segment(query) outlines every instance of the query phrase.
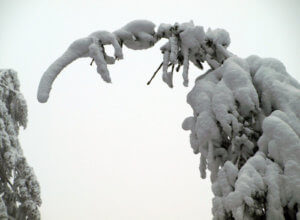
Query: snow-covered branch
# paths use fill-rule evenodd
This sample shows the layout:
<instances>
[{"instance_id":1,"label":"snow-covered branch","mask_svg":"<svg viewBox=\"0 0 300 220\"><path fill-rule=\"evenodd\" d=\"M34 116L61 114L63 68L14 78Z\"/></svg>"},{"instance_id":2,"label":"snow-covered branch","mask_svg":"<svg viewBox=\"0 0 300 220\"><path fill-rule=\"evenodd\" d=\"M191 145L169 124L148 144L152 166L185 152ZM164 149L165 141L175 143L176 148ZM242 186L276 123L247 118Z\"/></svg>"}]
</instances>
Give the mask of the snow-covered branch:
<instances>
[{"instance_id":1,"label":"snow-covered branch","mask_svg":"<svg viewBox=\"0 0 300 220\"><path fill-rule=\"evenodd\" d=\"M213 31L209 29L205 34L203 27L194 25L193 21L181 24L175 23L174 25L168 24L161 24L155 32L155 24L146 20L136 20L129 23L123 27L113 32L103 31L97 31L84 38L78 39L71 44L64 54L51 64L42 77L39 85L37 98L40 103L47 102L52 85L59 73L68 65L79 58L86 57L90 57L97 64L97 71L101 76L104 81L110 83L111 80L107 64L114 64L116 60L123 59L122 45L134 50L148 49L156 44L160 39L164 38L169 41L161 48L163 54L163 81L167 83L169 87L173 87L172 77L175 64L177 72L183 64L183 85L188 86L189 81L188 76L189 62L191 62L201 69L203 68L202 63L207 61L212 68L217 68L232 54L225 49L230 43L229 35L225 30L217 29ZM104 45L113 45L115 53L113 57L108 56L105 52ZM172 71L168 72L168 66L172 66Z\"/></svg>"}]
</instances>

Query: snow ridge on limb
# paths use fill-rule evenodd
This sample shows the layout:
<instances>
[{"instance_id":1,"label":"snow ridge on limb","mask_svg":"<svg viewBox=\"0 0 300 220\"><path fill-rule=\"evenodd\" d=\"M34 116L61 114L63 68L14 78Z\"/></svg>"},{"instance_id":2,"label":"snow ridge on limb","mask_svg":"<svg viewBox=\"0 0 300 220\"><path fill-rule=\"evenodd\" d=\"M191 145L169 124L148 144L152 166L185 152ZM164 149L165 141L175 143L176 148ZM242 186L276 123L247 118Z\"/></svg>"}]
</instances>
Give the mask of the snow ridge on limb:
<instances>
[{"instance_id":1,"label":"snow ridge on limb","mask_svg":"<svg viewBox=\"0 0 300 220\"><path fill-rule=\"evenodd\" d=\"M86 57L92 57L91 66L94 60L97 66L97 71L105 82L110 83L111 80L107 64L114 64L116 60L123 59L122 45L135 50L147 49L151 47L162 38L168 39L167 47L160 49L164 53L163 64L163 81L167 83L170 88L173 88L172 78L175 65L177 65L176 69L177 73L182 65L183 67L183 84L187 87L189 82L188 75L189 64L190 60L196 67L203 69L202 63L206 61L215 69L221 65L226 59L233 55L226 50L230 42L229 35L225 30L219 29L205 33L202 26L195 26L192 21L184 23L166 24L161 24L156 33L155 28L155 24L150 21L144 20L134 20L123 27L111 33L107 31L97 31L84 38L78 39L71 44L64 54L51 64L42 76L38 89L37 98L39 102L44 103L48 100L52 85L54 81L61 71L68 65L79 58ZM104 45L113 45L115 53L113 57L108 56L105 52ZM172 70L168 71L168 66L172 66Z\"/></svg>"},{"instance_id":2,"label":"snow ridge on limb","mask_svg":"<svg viewBox=\"0 0 300 220\"><path fill-rule=\"evenodd\" d=\"M106 31L97 31L85 38L79 39L73 42L62 56L60 57L52 64L49 67L43 75L40 82L38 90L38 101L42 103L47 102L52 85L55 79L62 70L68 65L75 60L79 58L85 57L89 57L93 58L96 62L97 66L97 71L102 77L106 82L110 82L110 79L105 60L104 59L105 55L102 49L102 45L112 44L114 48L115 52L115 59L123 59L123 54L120 46L116 38L113 34Z\"/></svg>"},{"instance_id":3,"label":"snow ridge on limb","mask_svg":"<svg viewBox=\"0 0 300 220\"><path fill-rule=\"evenodd\" d=\"M194 87L187 97L187 101L191 106L194 112L194 116L185 119L182 126L186 130L191 130L190 143L195 153L201 153L200 162L201 177L205 178L205 169L210 170L214 195L212 212L215 220L238 219L300 219L299 205L300 201L300 84L288 74L284 66L280 61L270 58L263 59L256 56L251 56L245 59L232 56L224 61L222 65L197 78ZM219 50L220 55L214 53L214 57L225 58L223 51Z\"/></svg>"},{"instance_id":4,"label":"snow ridge on limb","mask_svg":"<svg viewBox=\"0 0 300 220\"><path fill-rule=\"evenodd\" d=\"M135 20L131 22L130 22L120 29L114 32L113 32L116 36L120 44L120 45L124 44L129 48L135 50L147 49L153 46L157 41L155 29L155 24L150 21L144 20Z\"/></svg>"}]
</instances>

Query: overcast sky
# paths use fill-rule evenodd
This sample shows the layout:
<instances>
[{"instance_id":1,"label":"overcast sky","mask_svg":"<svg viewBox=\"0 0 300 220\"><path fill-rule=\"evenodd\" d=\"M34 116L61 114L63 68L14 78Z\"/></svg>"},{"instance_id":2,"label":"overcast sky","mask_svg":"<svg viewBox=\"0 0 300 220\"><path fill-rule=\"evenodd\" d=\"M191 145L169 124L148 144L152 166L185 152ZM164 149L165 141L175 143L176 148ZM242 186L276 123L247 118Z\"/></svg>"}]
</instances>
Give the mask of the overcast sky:
<instances>
[{"instance_id":1,"label":"overcast sky","mask_svg":"<svg viewBox=\"0 0 300 220\"><path fill-rule=\"evenodd\" d=\"M231 35L231 43L229 50L242 57L256 54L262 57L272 57L280 59L286 66L291 75L300 80L299 60L300 42L300 5L298 0L237 1L178 1L162 0L158 1L124 0L105 1L19 0L0 0L0 68L14 68L18 73L21 84L21 90L28 102L29 118L28 128L20 133L21 143L29 163L34 169L41 186L43 203L41 208L42 220L80 220L84 219L131 220L188 220L211 219L211 201L212 197L210 181L201 179L198 168L199 156L193 154L189 144L189 133L181 130L181 124L185 117L192 115L192 111L186 103L186 95L193 84L194 79L204 72L194 68L190 69L190 88L183 88L181 74L177 74L174 79L175 89L170 89L161 80L161 76L156 77L150 86L145 85L162 59L159 48L164 42L159 42L155 47L144 51L135 51L124 49L124 59L109 67L113 84L104 83L96 71L96 66L89 66L90 59L77 60L66 68L56 80L48 102L44 104L37 103L36 94L40 77L50 64L65 51L69 44L76 39L86 36L96 30L114 31L133 19L148 19L157 24L166 23L183 22L193 20L195 24L213 28L225 28Z\"/></svg>"}]
</instances>

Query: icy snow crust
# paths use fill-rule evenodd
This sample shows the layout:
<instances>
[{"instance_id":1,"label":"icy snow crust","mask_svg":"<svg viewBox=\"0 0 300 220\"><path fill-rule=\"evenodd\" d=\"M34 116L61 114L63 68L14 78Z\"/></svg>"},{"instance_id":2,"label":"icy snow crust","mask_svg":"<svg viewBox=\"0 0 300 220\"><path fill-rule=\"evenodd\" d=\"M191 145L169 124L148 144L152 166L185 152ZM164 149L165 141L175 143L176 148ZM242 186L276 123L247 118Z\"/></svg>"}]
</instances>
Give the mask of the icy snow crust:
<instances>
[{"instance_id":1,"label":"icy snow crust","mask_svg":"<svg viewBox=\"0 0 300 220\"><path fill-rule=\"evenodd\" d=\"M194 87L187 97L187 101L193 109L194 116L186 118L182 125L183 129L191 131L190 142L195 153L201 153L200 162L201 177L205 178L207 168L211 173L212 189L215 196L213 200L213 210L214 219L256 219L260 218L273 219L300 219L300 213L298 209L300 202L300 84L288 74L283 64L278 60L269 58L263 59L256 56L251 56L245 59L232 56L225 61L219 68L210 71L196 80Z\"/></svg>"},{"instance_id":2,"label":"icy snow crust","mask_svg":"<svg viewBox=\"0 0 300 220\"><path fill-rule=\"evenodd\" d=\"M25 128L27 123L27 105L22 95L19 91L19 87L20 87L16 72L12 70L0 69L0 147L1 151L0 164L0 187L0 219L29 219L36 220L40 218L38 207L41 203L40 192L40 188L32 168L28 165L18 140L19 127L21 126Z\"/></svg>"}]
</instances>

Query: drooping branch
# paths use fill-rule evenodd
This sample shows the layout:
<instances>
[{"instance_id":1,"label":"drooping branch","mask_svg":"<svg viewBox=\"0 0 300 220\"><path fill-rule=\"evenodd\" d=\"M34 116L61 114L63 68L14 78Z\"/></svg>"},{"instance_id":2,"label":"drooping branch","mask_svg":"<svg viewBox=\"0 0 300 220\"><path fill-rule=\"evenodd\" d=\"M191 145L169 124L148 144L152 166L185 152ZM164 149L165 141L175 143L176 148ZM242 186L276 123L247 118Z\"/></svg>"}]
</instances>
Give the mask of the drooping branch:
<instances>
[{"instance_id":1,"label":"drooping branch","mask_svg":"<svg viewBox=\"0 0 300 220\"><path fill-rule=\"evenodd\" d=\"M114 64L116 60L123 59L122 45L134 50L147 49L154 46L160 39L164 38L169 41L160 49L164 55L164 61L168 60L168 66L177 64L176 72L183 64L183 71L184 85L188 87L188 68L190 60L196 67L203 69L202 63L206 61L214 69L221 65L231 54L227 49L230 42L229 35L225 30L217 29L213 31L209 29L205 34L203 27L194 25L193 21L185 23L172 25L170 24L161 24L155 32L155 24L146 20L136 20L129 23L123 27L113 32L103 31L97 31L84 38L79 39L73 42L61 57L60 57L52 64L48 68L43 75L40 82L37 95L38 101L42 103L47 102L52 85L58 74L68 65L78 58L87 57L93 58L90 64L91 66L95 60L97 67L97 71L105 82L111 82L110 75L106 64ZM164 67L163 81L167 83L169 87L173 87L172 79L173 71L169 73ZM105 52L105 45L112 45L114 49L114 57L108 56ZM148 86L159 70L159 68L148 83Z\"/></svg>"},{"instance_id":2,"label":"drooping branch","mask_svg":"<svg viewBox=\"0 0 300 220\"><path fill-rule=\"evenodd\" d=\"M148 86L162 67L162 79L171 89L173 85L173 74L175 66L177 73L183 65L183 84L187 87L189 82L188 73L190 61L199 69L203 69L203 63L207 62L211 69L201 76L197 78L194 87L187 97L187 101L193 109L193 116L186 118L182 125L183 129L190 130L190 142L195 154L200 153L200 170L202 179L206 177L206 169L211 172L212 189L215 196L213 200L213 210L214 219L295 219L300 217L299 181L300 177L300 142L299 93L300 85L288 75L285 68L279 61L272 59L264 59L254 56L244 59L234 56L227 48L230 43L229 33L222 29L209 30L205 32L202 26L195 26L193 22L172 25L168 24L161 24L155 33L155 25L151 22L143 20L137 20L129 23L122 28L112 33L104 31L98 31L85 38L75 41L68 49L63 56L58 59L47 69L41 80L38 93L38 100L46 103L54 80L64 67L76 59L87 56L92 58L96 63L98 72L106 82L110 82L110 76L106 64L113 64L115 60L123 59L122 45L135 50L146 49L151 47L163 38L168 41L160 48L163 55L163 61L148 82ZM106 55L104 45L113 44L115 51L115 58ZM172 66L171 72L168 72L168 66Z\"/></svg>"}]
</instances>

